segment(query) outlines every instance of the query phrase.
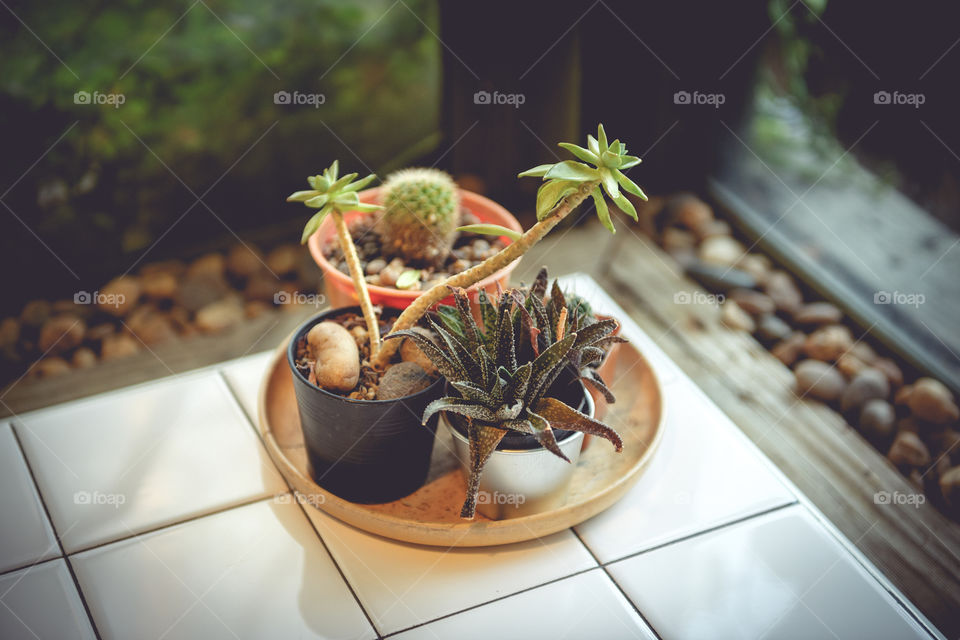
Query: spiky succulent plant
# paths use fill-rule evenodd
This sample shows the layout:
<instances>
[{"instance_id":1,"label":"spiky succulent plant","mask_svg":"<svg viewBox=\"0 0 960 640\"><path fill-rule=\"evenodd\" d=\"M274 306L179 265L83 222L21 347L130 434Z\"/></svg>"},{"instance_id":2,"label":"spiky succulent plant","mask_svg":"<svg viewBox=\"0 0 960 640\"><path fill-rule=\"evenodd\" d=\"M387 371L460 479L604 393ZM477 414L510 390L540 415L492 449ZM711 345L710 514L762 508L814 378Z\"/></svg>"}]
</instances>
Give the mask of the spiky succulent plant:
<instances>
[{"instance_id":1,"label":"spiky succulent plant","mask_svg":"<svg viewBox=\"0 0 960 640\"><path fill-rule=\"evenodd\" d=\"M470 469L466 498L461 511L462 518L474 518L481 473L486 462L508 431L532 435L541 445L562 459L569 461L558 446L553 429L573 430L596 435L610 440L619 452L623 442L614 430L546 394L564 367L569 366L571 353L580 353L582 362L594 358L616 328L615 320L597 322L580 327L570 317L562 297L553 296L546 305L539 289L532 287L526 290L514 289L503 292L495 305L485 294L479 300L482 327L474 319L466 292L461 289L453 289L456 309L440 309L440 325L428 317L428 323L441 339L438 343L415 331L397 331L387 337L410 337L437 367L460 396L443 397L428 405L422 417L424 423L437 412L445 411L465 417L470 448Z\"/></svg>"},{"instance_id":2,"label":"spiky succulent plant","mask_svg":"<svg viewBox=\"0 0 960 640\"><path fill-rule=\"evenodd\" d=\"M448 174L440 170L428 168L411 168L400 170L388 176L384 184L382 200L384 211L379 226L385 250L391 255L403 257L406 261L438 265L449 255L460 218L460 195L456 184Z\"/></svg>"}]
</instances>

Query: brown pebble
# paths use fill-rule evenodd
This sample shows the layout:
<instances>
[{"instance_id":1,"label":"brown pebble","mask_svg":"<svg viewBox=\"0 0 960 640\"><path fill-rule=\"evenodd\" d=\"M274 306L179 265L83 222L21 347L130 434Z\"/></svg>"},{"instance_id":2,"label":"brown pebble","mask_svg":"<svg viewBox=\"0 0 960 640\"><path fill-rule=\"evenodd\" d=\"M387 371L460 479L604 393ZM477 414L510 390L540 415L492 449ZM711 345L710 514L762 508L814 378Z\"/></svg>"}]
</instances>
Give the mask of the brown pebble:
<instances>
[{"instance_id":1,"label":"brown pebble","mask_svg":"<svg viewBox=\"0 0 960 640\"><path fill-rule=\"evenodd\" d=\"M954 401L953 396L947 387L937 380L930 378L919 378L913 386L913 390L909 397L907 403L911 411L920 418L935 424L945 424L960 419L960 410Z\"/></svg>"},{"instance_id":2,"label":"brown pebble","mask_svg":"<svg viewBox=\"0 0 960 640\"><path fill-rule=\"evenodd\" d=\"M862 341L857 342L851 347L850 352L869 366L874 366L878 359L878 355L868 342Z\"/></svg>"},{"instance_id":3,"label":"brown pebble","mask_svg":"<svg viewBox=\"0 0 960 640\"><path fill-rule=\"evenodd\" d=\"M66 315L48 319L44 324L40 332L37 345L40 352L58 354L66 352L76 347L82 342L86 329L86 322L75 316Z\"/></svg>"},{"instance_id":4,"label":"brown pebble","mask_svg":"<svg viewBox=\"0 0 960 640\"><path fill-rule=\"evenodd\" d=\"M100 309L114 316L121 317L125 316L136 308L142 289L140 279L134 276L121 276L111 281L99 290L95 301Z\"/></svg>"},{"instance_id":5,"label":"brown pebble","mask_svg":"<svg viewBox=\"0 0 960 640\"><path fill-rule=\"evenodd\" d=\"M862 371L853 378L841 397L841 411L845 413L859 410L868 400L877 399L886 399L890 392L889 383L884 374L877 369L867 368Z\"/></svg>"},{"instance_id":6,"label":"brown pebble","mask_svg":"<svg viewBox=\"0 0 960 640\"><path fill-rule=\"evenodd\" d=\"M888 459L895 465L899 467L923 467L929 464L931 460L928 449L917 434L910 431L901 431L897 435L887 454Z\"/></svg>"},{"instance_id":7,"label":"brown pebble","mask_svg":"<svg viewBox=\"0 0 960 640\"><path fill-rule=\"evenodd\" d=\"M81 347L74 352L71 361L72 367L79 369L89 368L97 364L97 357L93 350L86 347Z\"/></svg>"},{"instance_id":8,"label":"brown pebble","mask_svg":"<svg viewBox=\"0 0 960 640\"><path fill-rule=\"evenodd\" d=\"M894 407L883 399L873 399L867 401L861 409L859 419L859 426L861 433L870 440L881 445L885 445L893 434L896 417Z\"/></svg>"},{"instance_id":9,"label":"brown pebble","mask_svg":"<svg viewBox=\"0 0 960 640\"><path fill-rule=\"evenodd\" d=\"M781 270L774 270L767 275L763 286L764 292L772 298L778 310L791 315L800 307L803 302L802 294L791 275Z\"/></svg>"},{"instance_id":10,"label":"brown pebble","mask_svg":"<svg viewBox=\"0 0 960 640\"><path fill-rule=\"evenodd\" d=\"M244 280L251 277L265 268L263 257L257 248L249 244L237 244L232 247L227 256L226 261L226 269L231 275Z\"/></svg>"},{"instance_id":11,"label":"brown pebble","mask_svg":"<svg viewBox=\"0 0 960 640\"><path fill-rule=\"evenodd\" d=\"M377 395L377 400L391 400L414 394L428 387L434 381L424 369L414 362L400 362L390 367L381 378Z\"/></svg>"},{"instance_id":12,"label":"brown pebble","mask_svg":"<svg viewBox=\"0 0 960 640\"><path fill-rule=\"evenodd\" d=\"M698 251L698 258L704 263L725 268L734 266L737 262L745 254L745 249L741 243L730 237L726 236L715 236L705 239L701 244Z\"/></svg>"},{"instance_id":13,"label":"brown pebble","mask_svg":"<svg viewBox=\"0 0 960 640\"><path fill-rule=\"evenodd\" d=\"M954 506L960 505L960 466L949 469L946 473L941 475L939 482L940 489L946 501L950 504Z\"/></svg>"},{"instance_id":14,"label":"brown pebble","mask_svg":"<svg viewBox=\"0 0 960 640\"><path fill-rule=\"evenodd\" d=\"M787 366L791 366L796 362L800 355L806 340L806 335L801 332L795 332L772 347L771 353Z\"/></svg>"},{"instance_id":15,"label":"brown pebble","mask_svg":"<svg viewBox=\"0 0 960 640\"><path fill-rule=\"evenodd\" d=\"M52 310L52 306L50 302L45 300L33 300L26 303L20 315L20 321L24 326L33 327L39 327L50 317Z\"/></svg>"},{"instance_id":16,"label":"brown pebble","mask_svg":"<svg viewBox=\"0 0 960 640\"><path fill-rule=\"evenodd\" d=\"M883 372L889 381L891 388L895 390L900 388L903 383L903 373L899 366L892 360L888 358L876 358L869 365Z\"/></svg>"},{"instance_id":17,"label":"brown pebble","mask_svg":"<svg viewBox=\"0 0 960 640\"><path fill-rule=\"evenodd\" d=\"M842 325L831 325L820 328L809 335L804 346L805 353L810 357L827 362L833 362L850 349L853 343L853 339L850 330Z\"/></svg>"},{"instance_id":18,"label":"brown pebble","mask_svg":"<svg viewBox=\"0 0 960 640\"><path fill-rule=\"evenodd\" d=\"M760 316L766 314L773 314L776 308L773 299L763 293L749 289L738 288L730 291L727 297L731 300L735 301L742 309L754 316Z\"/></svg>"},{"instance_id":19,"label":"brown pebble","mask_svg":"<svg viewBox=\"0 0 960 640\"><path fill-rule=\"evenodd\" d=\"M191 263L187 269L186 273L186 277L193 277L206 276L214 278L222 278L226 272L226 260L222 254L218 253L209 253L198 258Z\"/></svg>"},{"instance_id":20,"label":"brown pebble","mask_svg":"<svg viewBox=\"0 0 960 640\"><path fill-rule=\"evenodd\" d=\"M766 344L776 343L790 336L792 332L791 327L779 317L773 314L764 314L757 320L756 337L762 342Z\"/></svg>"},{"instance_id":21,"label":"brown pebble","mask_svg":"<svg viewBox=\"0 0 960 640\"><path fill-rule=\"evenodd\" d=\"M674 221L694 232L702 226L713 220L714 216L711 208L699 198L691 194L680 194L670 199L666 206L670 220Z\"/></svg>"},{"instance_id":22,"label":"brown pebble","mask_svg":"<svg viewBox=\"0 0 960 640\"><path fill-rule=\"evenodd\" d=\"M220 332L237 324L243 320L244 316L243 305L235 297L228 297L205 306L197 312L195 320L196 327L201 331L211 333Z\"/></svg>"},{"instance_id":23,"label":"brown pebble","mask_svg":"<svg viewBox=\"0 0 960 640\"><path fill-rule=\"evenodd\" d=\"M136 339L126 334L114 334L103 339L101 350L101 358L105 361L109 361L123 358L131 356L139 352L141 345Z\"/></svg>"},{"instance_id":24,"label":"brown pebble","mask_svg":"<svg viewBox=\"0 0 960 640\"><path fill-rule=\"evenodd\" d=\"M731 232L730 226L726 221L714 219L700 226L696 230L696 238L703 240L713 237L724 236L730 236Z\"/></svg>"},{"instance_id":25,"label":"brown pebble","mask_svg":"<svg viewBox=\"0 0 960 640\"><path fill-rule=\"evenodd\" d=\"M59 357L45 357L36 363L36 364L30 372L31 376L42 378L51 378L61 376L70 372L71 368L67 361Z\"/></svg>"},{"instance_id":26,"label":"brown pebble","mask_svg":"<svg viewBox=\"0 0 960 640\"><path fill-rule=\"evenodd\" d=\"M668 252L675 249L688 249L692 250L696 245L696 237L691 232L673 227L669 227L662 233L661 243L664 249Z\"/></svg>"},{"instance_id":27,"label":"brown pebble","mask_svg":"<svg viewBox=\"0 0 960 640\"><path fill-rule=\"evenodd\" d=\"M798 394L803 397L807 396L826 402L832 402L841 396L846 387L846 381L836 368L826 363L816 360L806 360L797 365L795 370L797 390Z\"/></svg>"},{"instance_id":28,"label":"brown pebble","mask_svg":"<svg viewBox=\"0 0 960 640\"><path fill-rule=\"evenodd\" d=\"M769 259L765 256L761 254L752 253L743 256L737 263L737 268L752 276L757 283L763 287L771 270L771 265Z\"/></svg>"},{"instance_id":29,"label":"brown pebble","mask_svg":"<svg viewBox=\"0 0 960 640\"><path fill-rule=\"evenodd\" d=\"M756 326L750 315L745 311L734 301L728 300L721 306L721 320L727 326L733 329L740 330L751 333L755 330Z\"/></svg>"},{"instance_id":30,"label":"brown pebble","mask_svg":"<svg viewBox=\"0 0 960 640\"><path fill-rule=\"evenodd\" d=\"M172 273L161 271L142 276L141 282L144 294L149 298L157 300L163 300L172 299L177 292L178 284L177 278Z\"/></svg>"},{"instance_id":31,"label":"brown pebble","mask_svg":"<svg viewBox=\"0 0 960 640\"><path fill-rule=\"evenodd\" d=\"M793 320L799 325L812 328L828 324L835 324L841 321L843 317L841 310L833 304L826 302L815 302L806 304L798 308L793 315Z\"/></svg>"},{"instance_id":32,"label":"brown pebble","mask_svg":"<svg viewBox=\"0 0 960 640\"><path fill-rule=\"evenodd\" d=\"M851 352L842 354L837 360L836 364L838 369L848 378L853 378L869 366Z\"/></svg>"},{"instance_id":33,"label":"brown pebble","mask_svg":"<svg viewBox=\"0 0 960 640\"><path fill-rule=\"evenodd\" d=\"M298 246L288 244L276 248L269 252L266 258L266 264L270 271L280 277L294 274L298 270L301 250Z\"/></svg>"}]
</instances>

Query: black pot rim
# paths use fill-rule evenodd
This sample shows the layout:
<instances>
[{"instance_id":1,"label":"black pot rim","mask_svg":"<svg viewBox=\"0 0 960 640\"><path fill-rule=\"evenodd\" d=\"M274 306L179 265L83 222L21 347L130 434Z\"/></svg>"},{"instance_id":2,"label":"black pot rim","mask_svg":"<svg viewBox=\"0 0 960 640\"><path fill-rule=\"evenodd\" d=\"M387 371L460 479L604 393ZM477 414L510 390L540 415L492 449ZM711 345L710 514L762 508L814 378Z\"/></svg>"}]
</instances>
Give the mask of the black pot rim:
<instances>
[{"instance_id":1,"label":"black pot rim","mask_svg":"<svg viewBox=\"0 0 960 640\"><path fill-rule=\"evenodd\" d=\"M288 365L295 376L310 386L313 390L344 402L369 405L384 405L424 395L437 385L445 381L444 376L438 376L436 380L425 388L413 394L392 399L380 400L355 399L342 396L328 391L310 383L308 379L300 372L296 365L296 346L301 337L316 324L334 315L352 311L360 313L362 308L358 305L328 309L311 317L298 326L289 342L287 349L287 357ZM384 308L383 313L399 310Z\"/></svg>"}]
</instances>

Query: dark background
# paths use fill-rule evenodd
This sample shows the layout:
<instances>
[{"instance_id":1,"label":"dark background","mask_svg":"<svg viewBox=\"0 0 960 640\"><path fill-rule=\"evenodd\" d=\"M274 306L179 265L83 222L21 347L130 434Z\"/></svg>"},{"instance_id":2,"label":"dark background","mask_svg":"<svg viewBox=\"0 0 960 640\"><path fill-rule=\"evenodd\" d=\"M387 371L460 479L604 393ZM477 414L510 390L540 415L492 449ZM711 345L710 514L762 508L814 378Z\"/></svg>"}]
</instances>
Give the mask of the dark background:
<instances>
[{"instance_id":1,"label":"dark background","mask_svg":"<svg viewBox=\"0 0 960 640\"><path fill-rule=\"evenodd\" d=\"M804 2L484 2L265 2L208 0L199 4L125 0L106 3L10 2L0 13L0 123L4 151L0 166L3 314L16 313L27 299L69 297L76 290L90 290L141 261L187 256L243 238L294 239L304 214L282 198L336 157L350 171L383 173L409 163L438 164L521 214L529 210L536 181L517 181L518 170L555 159L557 140L579 141L600 122L647 161L630 174L651 193L704 189L709 176L722 169L731 129L739 132L754 121L757 94L790 99L815 125L816 135L848 147L862 133L864 122L881 122L856 148L858 159L957 230L959 148L956 87L960 62L955 15L949 3ZM924 93L923 109L883 107L872 103L876 90ZM675 91L722 92L726 101L719 109L674 104ZM127 101L119 107L74 104L76 90L123 93ZM324 93L321 108L273 103L278 90ZM474 104L477 90L524 94L522 106Z\"/></svg>"}]
</instances>

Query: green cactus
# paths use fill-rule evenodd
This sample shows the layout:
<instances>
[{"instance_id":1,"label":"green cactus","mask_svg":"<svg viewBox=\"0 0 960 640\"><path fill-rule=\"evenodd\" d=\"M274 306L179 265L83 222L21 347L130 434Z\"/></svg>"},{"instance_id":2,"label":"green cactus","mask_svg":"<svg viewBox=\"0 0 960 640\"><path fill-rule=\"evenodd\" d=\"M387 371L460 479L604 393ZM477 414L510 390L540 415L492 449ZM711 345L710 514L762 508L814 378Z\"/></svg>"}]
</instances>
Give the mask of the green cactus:
<instances>
[{"instance_id":1,"label":"green cactus","mask_svg":"<svg viewBox=\"0 0 960 640\"><path fill-rule=\"evenodd\" d=\"M382 201L384 212L379 224L384 250L388 255L401 257L407 262L439 266L449 255L460 218L460 199L458 187L449 175L437 169L411 168L398 171L390 175L384 183Z\"/></svg>"}]
</instances>

